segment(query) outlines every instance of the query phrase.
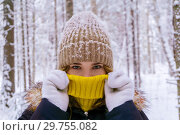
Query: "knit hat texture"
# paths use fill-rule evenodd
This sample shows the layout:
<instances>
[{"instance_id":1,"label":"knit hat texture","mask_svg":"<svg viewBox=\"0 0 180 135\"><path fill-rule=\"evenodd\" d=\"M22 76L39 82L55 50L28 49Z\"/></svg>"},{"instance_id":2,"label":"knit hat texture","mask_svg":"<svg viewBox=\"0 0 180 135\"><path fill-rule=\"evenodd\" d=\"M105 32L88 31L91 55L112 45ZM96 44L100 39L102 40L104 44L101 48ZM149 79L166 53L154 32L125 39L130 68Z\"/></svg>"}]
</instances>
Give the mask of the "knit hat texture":
<instances>
[{"instance_id":1,"label":"knit hat texture","mask_svg":"<svg viewBox=\"0 0 180 135\"><path fill-rule=\"evenodd\" d=\"M71 19L66 23L62 36L60 44L59 59L59 69L61 69L73 63L84 62L88 62L86 61L93 62L98 62L102 63L112 69L113 69L113 59L112 52L108 35L104 27L99 19L91 12L81 12L71 17Z\"/></svg>"}]
</instances>

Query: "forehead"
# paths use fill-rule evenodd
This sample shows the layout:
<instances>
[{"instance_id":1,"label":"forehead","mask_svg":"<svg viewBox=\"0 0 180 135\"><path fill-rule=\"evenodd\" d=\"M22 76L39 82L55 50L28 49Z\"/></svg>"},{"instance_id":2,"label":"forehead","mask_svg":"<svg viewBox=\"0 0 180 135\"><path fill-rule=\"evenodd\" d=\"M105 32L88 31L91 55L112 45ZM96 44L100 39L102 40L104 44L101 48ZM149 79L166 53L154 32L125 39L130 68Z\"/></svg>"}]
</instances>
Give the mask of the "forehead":
<instances>
[{"instance_id":1,"label":"forehead","mask_svg":"<svg viewBox=\"0 0 180 135\"><path fill-rule=\"evenodd\" d=\"M79 62L77 63L73 63L70 65L92 65L101 64L103 63L97 62Z\"/></svg>"}]
</instances>

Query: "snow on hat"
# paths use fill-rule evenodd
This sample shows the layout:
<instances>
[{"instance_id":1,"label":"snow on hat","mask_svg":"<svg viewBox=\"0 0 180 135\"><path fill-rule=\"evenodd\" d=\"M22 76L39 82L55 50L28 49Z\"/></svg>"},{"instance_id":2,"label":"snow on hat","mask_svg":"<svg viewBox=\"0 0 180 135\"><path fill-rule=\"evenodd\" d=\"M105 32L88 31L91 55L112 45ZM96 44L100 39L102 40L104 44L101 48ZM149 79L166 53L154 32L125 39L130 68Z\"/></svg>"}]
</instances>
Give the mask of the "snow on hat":
<instances>
[{"instance_id":1,"label":"snow on hat","mask_svg":"<svg viewBox=\"0 0 180 135\"><path fill-rule=\"evenodd\" d=\"M112 69L113 69L113 58L110 43L107 32L106 32L104 27L99 19L91 12L82 12L72 16L72 17L66 24L63 33L60 44L59 59L59 69L62 69L68 65L73 64L71 63L86 62L88 61L93 62L100 62Z\"/></svg>"}]
</instances>

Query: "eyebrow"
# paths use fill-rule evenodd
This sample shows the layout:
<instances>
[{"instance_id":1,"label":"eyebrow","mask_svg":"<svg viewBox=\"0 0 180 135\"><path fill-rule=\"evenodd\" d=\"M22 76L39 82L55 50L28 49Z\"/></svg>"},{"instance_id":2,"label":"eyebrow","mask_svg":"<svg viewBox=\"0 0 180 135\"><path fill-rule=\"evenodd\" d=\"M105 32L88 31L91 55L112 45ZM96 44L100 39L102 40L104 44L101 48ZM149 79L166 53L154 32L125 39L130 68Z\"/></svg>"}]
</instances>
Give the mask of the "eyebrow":
<instances>
[{"instance_id":1,"label":"eyebrow","mask_svg":"<svg viewBox=\"0 0 180 135\"><path fill-rule=\"evenodd\" d=\"M75 65L81 65L81 63L72 63Z\"/></svg>"},{"instance_id":2,"label":"eyebrow","mask_svg":"<svg viewBox=\"0 0 180 135\"><path fill-rule=\"evenodd\" d=\"M92 65L103 64L99 62L95 63L92 64Z\"/></svg>"},{"instance_id":3,"label":"eyebrow","mask_svg":"<svg viewBox=\"0 0 180 135\"><path fill-rule=\"evenodd\" d=\"M99 62L95 63L92 64L92 65L103 64ZM75 65L83 65L80 63L72 63Z\"/></svg>"}]
</instances>

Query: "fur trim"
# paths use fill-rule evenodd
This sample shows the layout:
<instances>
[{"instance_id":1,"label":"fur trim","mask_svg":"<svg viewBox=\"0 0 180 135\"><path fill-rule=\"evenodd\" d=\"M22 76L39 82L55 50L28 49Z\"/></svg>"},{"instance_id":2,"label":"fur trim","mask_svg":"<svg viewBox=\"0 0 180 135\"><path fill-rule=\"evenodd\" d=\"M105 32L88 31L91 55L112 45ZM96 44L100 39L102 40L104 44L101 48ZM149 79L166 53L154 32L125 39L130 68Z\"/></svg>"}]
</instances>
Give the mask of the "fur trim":
<instances>
[{"instance_id":1,"label":"fur trim","mask_svg":"<svg viewBox=\"0 0 180 135\"><path fill-rule=\"evenodd\" d=\"M25 100L28 101L26 102L30 104L28 108L30 110L34 112L39 104L40 104L42 97L41 89L42 87L42 82L39 82L35 84L28 90L26 95L25 96ZM147 101L145 97L144 96L144 92L137 90L135 90L135 93L133 101L139 111L140 110L147 109L147 104L146 106Z\"/></svg>"},{"instance_id":2,"label":"fur trim","mask_svg":"<svg viewBox=\"0 0 180 135\"><path fill-rule=\"evenodd\" d=\"M147 104L147 100L144 95L146 94L144 92L139 90L135 90L133 101L137 108L137 109L141 111L141 110L146 109L148 108Z\"/></svg>"},{"instance_id":3,"label":"fur trim","mask_svg":"<svg viewBox=\"0 0 180 135\"><path fill-rule=\"evenodd\" d=\"M42 82L38 82L35 84L28 90L26 95L25 96L25 100L28 101L26 102L30 104L28 108L30 110L34 112L39 104L40 104L42 97L41 89L42 87Z\"/></svg>"}]
</instances>

